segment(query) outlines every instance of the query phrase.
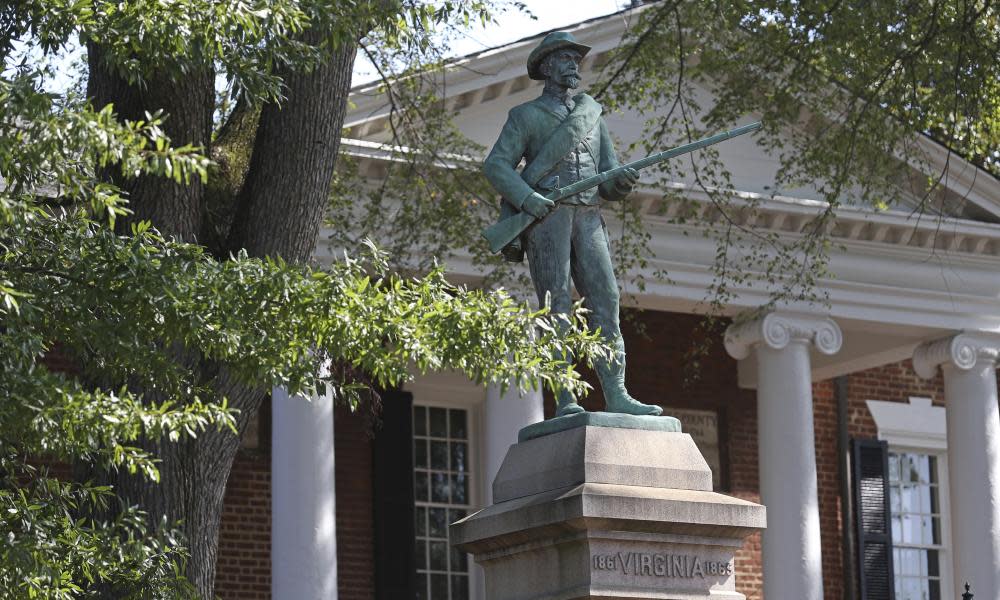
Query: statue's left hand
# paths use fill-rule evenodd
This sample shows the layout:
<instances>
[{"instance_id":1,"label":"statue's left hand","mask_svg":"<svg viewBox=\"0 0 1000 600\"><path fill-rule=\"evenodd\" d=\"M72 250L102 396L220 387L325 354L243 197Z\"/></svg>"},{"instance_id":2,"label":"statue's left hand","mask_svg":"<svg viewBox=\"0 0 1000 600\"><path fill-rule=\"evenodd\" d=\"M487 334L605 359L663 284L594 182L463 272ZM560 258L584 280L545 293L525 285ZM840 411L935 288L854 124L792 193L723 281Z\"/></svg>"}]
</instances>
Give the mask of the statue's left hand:
<instances>
[{"instance_id":1,"label":"statue's left hand","mask_svg":"<svg viewBox=\"0 0 1000 600\"><path fill-rule=\"evenodd\" d=\"M637 183L639 179L639 174L637 170L633 168L628 168L620 176L615 179L615 187L621 190L627 190L631 191Z\"/></svg>"}]
</instances>

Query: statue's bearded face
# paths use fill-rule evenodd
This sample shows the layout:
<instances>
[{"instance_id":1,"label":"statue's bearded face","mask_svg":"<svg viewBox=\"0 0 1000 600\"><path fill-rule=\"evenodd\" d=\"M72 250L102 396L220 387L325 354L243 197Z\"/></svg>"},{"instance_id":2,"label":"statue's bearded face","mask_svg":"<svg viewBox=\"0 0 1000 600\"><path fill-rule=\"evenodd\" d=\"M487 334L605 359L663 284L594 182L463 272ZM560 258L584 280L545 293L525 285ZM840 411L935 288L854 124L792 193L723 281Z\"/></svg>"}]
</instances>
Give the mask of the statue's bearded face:
<instances>
[{"instance_id":1,"label":"statue's bearded face","mask_svg":"<svg viewBox=\"0 0 1000 600\"><path fill-rule=\"evenodd\" d=\"M565 88L574 89L578 87L581 81L579 66L582 59L582 54L575 50L566 48L554 51L545 57L540 67L542 74L551 82Z\"/></svg>"}]
</instances>

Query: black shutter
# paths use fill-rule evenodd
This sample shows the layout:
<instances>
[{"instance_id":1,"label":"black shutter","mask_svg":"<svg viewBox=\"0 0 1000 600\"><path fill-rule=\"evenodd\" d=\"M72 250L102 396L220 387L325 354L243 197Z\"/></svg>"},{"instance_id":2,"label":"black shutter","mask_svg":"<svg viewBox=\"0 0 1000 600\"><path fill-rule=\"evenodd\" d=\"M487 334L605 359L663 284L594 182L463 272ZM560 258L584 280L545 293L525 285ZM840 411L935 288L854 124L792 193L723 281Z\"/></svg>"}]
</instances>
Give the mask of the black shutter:
<instances>
[{"instance_id":1,"label":"black shutter","mask_svg":"<svg viewBox=\"0 0 1000 600\"><path fill-rule=\"evenodd\" d=\"M415 535L414 512L412 417L412 394L398 391L382 392L382 427L376 431L373 447L374 489L374 510L375 600L408 600L415 597Z\"/></svg>"},{"instance_id":2,"label":"black shutter","mask_svg":"<svg viewBox=\"0 0 1000 600\"><path fill-rule=\"evenodd\" d=\"M888 473L888 447L886 442L869 439L854 439L853 444L853 470L854 496L857 524L857 541L861 600L895 600L894 589Z\"/></svg>"}]
</instances>

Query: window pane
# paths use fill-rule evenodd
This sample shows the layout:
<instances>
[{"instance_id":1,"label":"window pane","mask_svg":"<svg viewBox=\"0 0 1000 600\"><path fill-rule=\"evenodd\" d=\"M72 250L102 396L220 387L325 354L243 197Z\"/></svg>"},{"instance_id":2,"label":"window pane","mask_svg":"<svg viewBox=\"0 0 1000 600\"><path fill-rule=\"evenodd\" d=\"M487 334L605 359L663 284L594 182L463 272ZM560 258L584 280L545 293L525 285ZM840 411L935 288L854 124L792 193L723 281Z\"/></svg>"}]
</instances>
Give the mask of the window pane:
<instances>
[{"instance_id":1,"label":"window pane","mask_svg":"<svg viewBox=\"0 0 1000 600\"><path fill-rule=\"evenodd\" d=\"M425 407L419 406L414 406L414 420L413 425L414 435L419 436L425 436L427 432L426 421L427 417Z\"/></svg>"},{"instance_id":2,"label":"window pane","mask_svg":"<svg viewBox=\"0 0 1000 600\"><path fill-rule=\"evenodd\" d=\"M928 600L940 600L941 596L940 581L936 580L930 580L928 583L929 590L928 588L929 595L928 596Z\"/></svg>"},{"instance_id":3,"label":"window pane","mask_svg":"<svg viewBox=\"0 0 1000 600\"><path fill-rule=\"evenodd\" d=\"M902 476L902 481L906 483L913 483L919 481L919 474L914 455L904 454L901 462Z\"/></svg>"},{"instance_id":4,"label":"window pane","mask_svg":"<svg viewBox=\"0 0 1000 600\"><path fill-rule=\"evenodd\" d=\"M414 439L414 465L419 468L427 468L427 441L424 439Z\"/></svg>"},{"instance_id":5,"label":"window pane","mask_svg":"<svg viewBox=\"0 0 1000 600\"><path fill-rule=\"evenodd\" d=\"M927 557L928 575L932 577L940 577L939 560L939 552L936 550L927 550Z\"/></svg>"},{"instance_id":6,"label":"window pane","mask_svg":"<svg viewBox=\"0 0 1000 600\"><path fill-rule=\"evenodd\" d=\"M921 579L912 577L904 577L902 584L903 598L907 600L922 600L927 596L923 593L924 583Z\"/></svg>"},{"instance_id":7,"label":"window pane","mask_svg":"<svg viewBox=\"0 0 1000 600\"><path fill-rule=\"evenodd\" d=\"M448 474L444 473L433 473L432 478L431 501L437 503L449 503L449 485Z\"/></svg>"},{"instance_id":8,"label":"window pane","mask_svg":"<svg viewBox=\"0 0 1000 600\"><path fill-rule=\"evenodd\" d=\"M448 446L447 442L435 441L431 441L431 468L439 470L448 470Z\"/></svg>"},{"instance_id":9,"label":"window pane","mask_svg":"<svg viewBox=\"0 0 1000 600\"><path fill-rule=\"evenodd\" d=\"M447 510L443 508L429 508L429 537L436 538L447 538Z\"/></svg>"},{"instance_id":10,"label":"window pane","mask_svg":"<svg viewBox=\"0 0 1000 600\"><path fill-rule=\"evenodd\" d=\"M919 499L919 494L916 487L911 484L906 484L901 488L902 510L906 512L919 512L920 508Z\"/></svg>"},{"instance_id":11,"label":"window pane","mask_svg":"<svg viewBox=\"0 0 1000 600\"><path fill-rule=\"evenodd\" d=\"M469 596L468 588L469 586L468 577L463 575L453 575L451 580L452 584L451 593L452 591L451 600L468 600Z\"/></svg>"},{"instance_id":12,"label":"window pane","mask_svg":"<svg viewBox=\"0 0 1000 600\"><path fill-rule=\"evenodd\" d=\"M929 464L929 457L925 456L918 456L914 455L914 467L917 474L917 481L926 484L930 483Z\"/></svg>"},{"instance_id":13,"label":"window pane","mask_svg":"<svg viewBox=\"0 0 1000 600\"><path fill-rule=\"evenodd\" d=\"M430 426L430 435L434 437L447 437L447 413L446 409L438 408L429 408Z\"/></svg>"},{"instance_id":14,"label":"window pane","mask_svg":"<svg viewBox=\"0 0 1000 600\"><path fill-rule=\"evenodd\" d=\"M930 489L928 485L923 484L917 488L920 505L919 513L927 514L931 513Z\"/></svg>"},{"instance_id":15,"label":"window pane","mask_svg":"<svg viewBox=\"0 0 1000 600\"><path fill-rule=\"evenodd\" d=\"M417 536L426 536L427 532L427 526L426 522L427 516L427 509L423 507L416 507L415 512L415 530Z\"/></svg>"},{"instance_id":16,"label":"window pane","mask_svg":"<svg viewBox=\"0 0 1000 600\"><path fill-rule=\"evenodd\" d=\"M903 535L902 542L908 544L918 544L921 542L920 529L920 518L914 515L903 515Z\"/></svg>"},{"instance_id":17,"label":"window pane","mask_svg":"<svg viewBox=\"0 0 1000 600\"><path fill-rule=\"evenodd\" d=\"M452 409L450 411L450 437L456 439L467 439L467 434L466 418L467 413L463 410Z\"/></svg>"},{"instance_id":18,"label":"window pane","mask_svg":"<svg viewBox=\"0 0 1000 600\"><path fill-rule=\"evenodd\" d=\"M900 479L900 459L899 455L894 454L890 454L889 459L889 475L890 481L894 482L898 482Z\"/></svg>"},{"instance_id":19,"label":"window pane","mask_svg":"<svg viewBox=\"0 0 1000 600\"><path fill-rule=\"evenodd\" d=\"M919 565L920 556L918 552L910 549L901 549L899 555L900 563L898 569L899 573L903 575L918 575L920 570Z\"/></svg>"},{"instance_id":20,"label":"window pane","mask_svg":"<svg viewBox=\"0 0 1000 600\"><path fill-rule=\"evenodd\" d=\"M427 570L427 544L426 540L418 539L415 544L415 562L418 570Z\"/></svg>"},{"instance_id":21,"label":"window pane","mask_svg":"<svg viewBox=\"0 0 1000 600\"><path fill-rule=\"evenodd\" d=\"M431 575L431 600L448 600L449 596L448 589L448 575L436 574Z\"/></svg>"},{"instance_id":22,"label":"window pane","mask_svg":"<svg viewBox=\"0 0 1000 600\"><path fill-rule=\"evenodd\" d=\"M448 543L443 541L430 541L430 570L435 571L447 571L448 567Z\"/></svg>"},{"instance_id":23,"label":"window pane","mask_svg":"<svg viewBox=\"0 0 1000 600\"><path fill-rule=\"evenodd\" d=\"M463 442L451 442L451 470L461 472L466 472L466 464L467 444Z\"/></svg>"},{"instance_id":24,"label":"window pane","mask_svg":"<svg viewBox=\"0 0 1000 600\"><path fill-rule=\"evenodd\" d=\"M415 596L416 600L429 600L427 591L428 581L427 575L419 572L416 577L416 594Z\"/></svg>"},{"instance_id":25,"label":"window pane","mask_svg":"<svg viewBox=\"0 0 1000 600\"><path fill-rule=\"evenodd\" d=\"M421 471L415 471L415 497L417 501L428 501L428 473Z\"/></svg>"},{"instance_id":26,"label":"window pane","mask_svg":"<svg viewBox=\"0 0 1000 600\"><path fill-rule=\"evenodd\" d=\"M934 529L933 518L929 516L921 516L921 543L927 545L931 545L935 543L934 536Z\"/></svg>"},{"instance_id":27,"label":"window pane","mask_svg":"<svg viewBox=\"0 0 1000 600\"><path fill-rule=\"evenodd\" d=\"M452 503L457 504L468 504L468 482L466 476L462 474L452 475L451 478Z\"/></svg>"}]
</instances>

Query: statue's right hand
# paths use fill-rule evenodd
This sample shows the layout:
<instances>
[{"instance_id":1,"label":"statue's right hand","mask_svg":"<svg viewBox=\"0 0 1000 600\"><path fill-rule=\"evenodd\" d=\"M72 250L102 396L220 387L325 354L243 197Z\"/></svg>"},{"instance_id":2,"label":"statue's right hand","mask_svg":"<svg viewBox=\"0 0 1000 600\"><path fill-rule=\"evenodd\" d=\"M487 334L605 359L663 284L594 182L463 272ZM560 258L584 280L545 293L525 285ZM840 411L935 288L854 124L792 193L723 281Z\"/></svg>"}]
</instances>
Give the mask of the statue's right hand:
<instances>
[{"instance_id":1,"label":"statue's right hand","mask_svg":"<svg viewBox=\"0 0 1000 600\"><path fill-rule=\"evenodd\" d=\"M539 219L545 216L554 207L555 203L551 200L536 192L526 198L522 203L521 210L525 211Z\"/></svg>"}]
</instances>

